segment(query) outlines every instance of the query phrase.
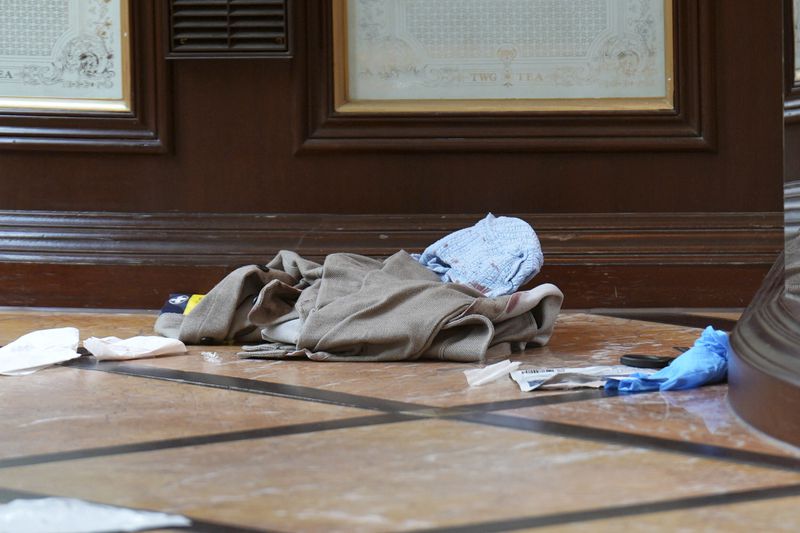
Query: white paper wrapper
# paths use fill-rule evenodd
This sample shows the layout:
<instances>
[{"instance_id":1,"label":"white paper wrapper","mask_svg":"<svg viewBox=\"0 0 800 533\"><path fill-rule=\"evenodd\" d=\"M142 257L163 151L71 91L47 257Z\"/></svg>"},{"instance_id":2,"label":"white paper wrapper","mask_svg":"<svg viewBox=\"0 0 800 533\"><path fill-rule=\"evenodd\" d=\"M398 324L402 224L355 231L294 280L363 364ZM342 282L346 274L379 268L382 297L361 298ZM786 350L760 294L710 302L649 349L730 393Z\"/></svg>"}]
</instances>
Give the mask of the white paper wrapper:
<instances>
[{"instance_id":1,"label":"white paper wrapper","mask_svg":"<svg viewBox=\"0 0 800 533\"><path fill-rule=\"evenodd\" d=\"M7 375L26 375L49 366L80 357L77 351L79 340L79 330L73 327L51 329L34 331L21 337L0 349L0 374Z\"/></svg>"},{"instance_id":2,"label":"white paper wrapper","mask_svg":"<svg viewBox=\"0 0 800 533\"><path fill-rule=\"evenodd\" d=\"M100 338L92 337L85 340L84 346L98 361L109 360L125 360L166 355L173 355L186 353L187 349L183 342L179 340L156 336L138 336L123 340L117 337L110 337Z\"/></svg>"},{"instance_id":3,"label":"white paper wrapper","mask_svg":"<svg viewBox=\"0 0 800 533\"><path fill-rule=\"evenodd\" d=\"M499 363L493 364L480 369L472 369L464 371L468 384L473 387L483 385L497 380L506 376L520 366L520 362L512 362L506 360Z\"/></svg>"},{"instance_id":4,"label":"white paper wrapper","mask_svg":"<svg viewBox=\"0 0 800 533\"><path fill-rule=\"evenodd\" d=\"M186 517L155 512L141 511L87 502L82 500L65 498L42 498L40 499L19 499L0 506L0 532L29 533L88 533L114 531L136 531L147 529L188 526L192 523Z\"/></svg>"}]
</instances>

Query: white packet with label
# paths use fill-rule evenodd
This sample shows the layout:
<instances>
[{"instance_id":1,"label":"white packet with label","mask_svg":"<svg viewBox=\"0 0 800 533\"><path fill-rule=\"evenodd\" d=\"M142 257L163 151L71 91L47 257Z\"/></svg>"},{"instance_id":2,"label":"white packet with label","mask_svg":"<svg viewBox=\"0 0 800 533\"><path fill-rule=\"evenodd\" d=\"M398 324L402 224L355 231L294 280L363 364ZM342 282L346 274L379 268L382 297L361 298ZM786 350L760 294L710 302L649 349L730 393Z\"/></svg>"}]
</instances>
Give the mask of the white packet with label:
<instances>
[{"instance_id":1,"label":"white packet with label","mask_svg":"<svg viewBox=\"0 0 800 533\"><path fill-rule=\"evenodd\" d=\"M636 373L652 373L652 370L631 367L623 365L609 365L603 366L548 368L534 368L515 371L511 373L511 378L516 381L522 391L527 392L538 389L549 389L597 388L602 387L606 378L627 376Z\"/></svg>"}]
</instances>

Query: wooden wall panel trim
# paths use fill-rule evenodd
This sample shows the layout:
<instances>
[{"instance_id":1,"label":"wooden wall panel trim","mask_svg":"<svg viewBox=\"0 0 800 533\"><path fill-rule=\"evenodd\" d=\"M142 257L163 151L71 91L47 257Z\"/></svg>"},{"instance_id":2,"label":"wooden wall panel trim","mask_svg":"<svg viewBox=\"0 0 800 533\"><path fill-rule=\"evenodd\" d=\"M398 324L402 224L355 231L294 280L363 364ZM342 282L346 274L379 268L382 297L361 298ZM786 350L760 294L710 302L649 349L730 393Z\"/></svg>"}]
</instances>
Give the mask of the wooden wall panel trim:
<instances>
[{"instance_id":1,"label":"wooden wall panel trim","mask_svg":"<svg viewBox=\"0 0 800 533\"><path fill-rule=\"evenodd\" d=\"M745 307L760 285L769 266L753 264L677 265L558 265L546 261L544 268L531 285L548 282L556 284L566 296L564 305L566 309L611 308ZM51 263L0 262L0 306L159 309L171 292L206 293L232 269L223 266L118 265Z\"/></svg>"},{"instance_id":2,"label":"wooden wall panel trim","mask_svg":"<svg viewBox=\"0 0 800 533\"><path fill-rule=\"evenodd\" d=\"M321 259L329 253L346 251L375 256L387 256L400 249L417 252L443 235L475 223L483 215L305 215L57 212L37 211L0 211L0 305L132 308L158 308L170 292L206 292L230 270L244 264L265 264L279 249L292 249L311 259ZM744 307L755 292L782 244L782 213L722 213L630 214L516 214L536 227L545 255L545 267L534 283L551 282L565 290L568 308L611 307Z\"/></svg>"},{"instance_id":3,"label":"wooden wall panel trim","mask_svg":"<svg viewBox=\"0 0 800 533\"><path fill-rule=\"evenodd\" d=\"M157 0L136 0L131 3L133 110L129 113L49 113L4 111L0 112L0 150L52 150L139 153L160 153L169 149L171 121L170 108L169 72L164 56L165 52L163 35L161 10L157 8Z\"/></svg>"},{"instance_id":4,"label":"wooden wall panel trim","mask_svg":"<svg viewBox=\"0 0 800 533\"><path fill-rule=\"evenodd\" d=\"M711 1L676 0L675 17L678 30L675 42L676 110L654 112L537 112L506 114L464 115L442 113L397 115L385 114L355 116L338 113L333 109L331 3L305 0L297 7L303 14L296 19L305 20L305 41L299 38L295 77L296 111L298 153L350 150L355 151L499 151L506 152L523 151L678 151L711 150L716 147L715 17L716 3Z\"/></svg>"},{"instance_id":5,"label":"wooden wall panel trim","mask_svg":"<svg viewBox=\"0 0 800 533\"><path fill-rule=\"evenodd\" d=\"M475 223L482 215L326 215L192 214L170 213L153 214L25 211L0 211L0 262L80 263L114 265L134 264L231 266L240 264L264 262L280 249L292 249L305 256L320 258L330 253L345 251L374 256L387 256L400 249L419 251L442 236ZM719 213L627 214L516 214L536 228L549 265L646 265L771 264L782 245L782 217L780 213Z\"/></svg>"},{"instance_id":6,"label":"wooden wall panel trim","mask_svg":"<svg viewBox=\"0 0 800 533\"><path fill-rule=\"evenodd\" d=\"M172 292L202 293L207 291L226 275L229 270L222 267L200 267L131 265L123 266L34 263L0 263L0 306L100 308L115 309L159 309Z\"/></svg>"}]
</instances>

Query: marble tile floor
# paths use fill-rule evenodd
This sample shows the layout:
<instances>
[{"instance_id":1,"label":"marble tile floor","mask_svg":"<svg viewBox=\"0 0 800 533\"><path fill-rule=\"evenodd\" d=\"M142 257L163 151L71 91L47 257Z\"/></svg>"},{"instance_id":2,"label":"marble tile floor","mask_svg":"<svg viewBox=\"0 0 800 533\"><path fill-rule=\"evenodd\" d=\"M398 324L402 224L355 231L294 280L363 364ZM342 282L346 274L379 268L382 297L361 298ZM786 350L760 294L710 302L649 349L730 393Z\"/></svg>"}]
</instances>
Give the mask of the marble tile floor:
<instances>
[{"instance_id":1,"label":"marble tile floor","mask_svg":"<svg viewBox=\"0 0 800 533\"><path fill-rule=\"evenodd\" d=\"M192 518L194 531L586 531L800 531L800 452L750 430L728 409L726 384L689 391L616 396L597 390L522 393L510 379L469 389L462 371L478 365L432 362L366 364L244 360L236 356L237 347L191 347L188 355L99 364L87 357L24 377L0 377L0 503L20 497L65 496L121 506L183 514ZM550 345L512 356L526 367L612 364L628 352L675 355L699 335L699 324L732 325L739 313L734 310L672 310L661 312L562 312ZM0 345L32 330L70 325L80 328L82 337L151 334L154 314L0 308Z\"/></svg>"}]
</instances>

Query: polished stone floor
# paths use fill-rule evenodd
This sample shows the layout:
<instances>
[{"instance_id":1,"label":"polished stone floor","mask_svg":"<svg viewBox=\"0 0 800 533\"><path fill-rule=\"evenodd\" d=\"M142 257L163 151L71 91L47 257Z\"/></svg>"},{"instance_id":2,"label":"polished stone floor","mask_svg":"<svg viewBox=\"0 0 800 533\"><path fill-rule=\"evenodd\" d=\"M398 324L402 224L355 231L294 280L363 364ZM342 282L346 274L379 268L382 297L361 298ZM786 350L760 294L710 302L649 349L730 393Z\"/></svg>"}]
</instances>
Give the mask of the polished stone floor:
<instances>
[{"instance_id":1,"label":"polished stone floor","mask_svg":"<svg viewBox=\"0 0 800 533\"><path fill-rule=\"evenodd\" d=\"M0 503L20 497L65 496L128 507L184 514L192 519L195 531L434 531L477 532L545 529L551 531L800 531L800 452L749 430L728 408L726 384L691 391L615 396L596 390L522 393L510 379L470 389L462 372L477 365L434 362L398 363L335 363L245 360L236 357L237 347L191 347L188 355L99 364L87 357L23 377L0 377ZM526 367L614 364L627 352L674 356L696 339L703 324L731 327L738 314L724 311L615 311L562 312L550 345L512 356ZM151 334L154 314L8 309L0 310L0 345L37 328L76 326L81 337Z\"/></svg>"}]
</instances>

